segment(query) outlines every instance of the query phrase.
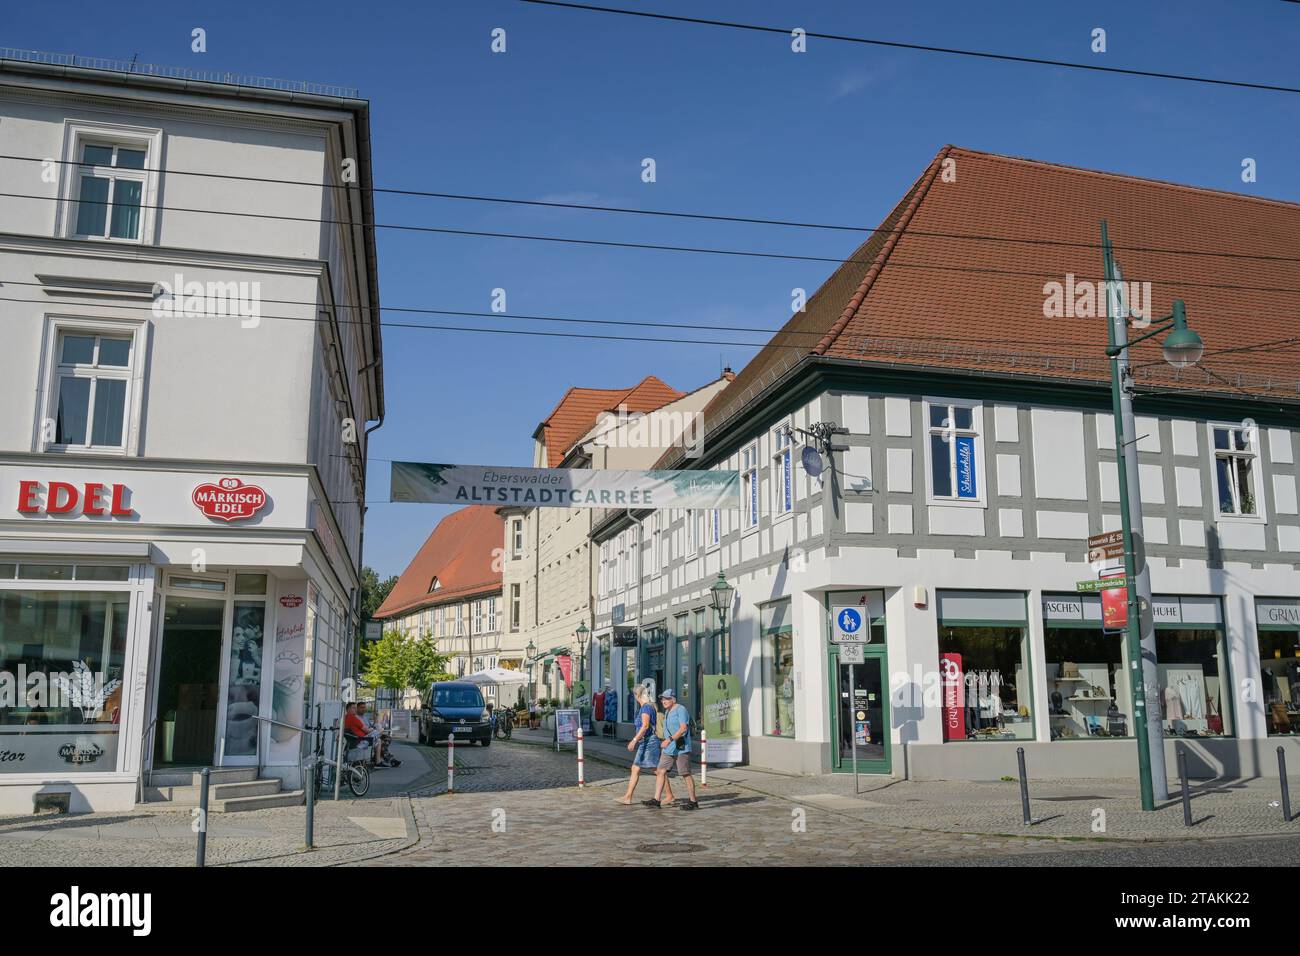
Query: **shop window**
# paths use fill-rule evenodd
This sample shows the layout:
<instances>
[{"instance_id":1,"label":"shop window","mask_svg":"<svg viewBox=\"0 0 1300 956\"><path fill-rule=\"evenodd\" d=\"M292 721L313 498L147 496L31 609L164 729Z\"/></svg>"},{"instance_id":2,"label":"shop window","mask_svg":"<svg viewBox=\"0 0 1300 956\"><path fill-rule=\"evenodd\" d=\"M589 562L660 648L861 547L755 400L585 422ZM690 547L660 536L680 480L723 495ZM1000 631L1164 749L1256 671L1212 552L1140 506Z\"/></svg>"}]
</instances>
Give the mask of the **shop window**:
<instances>
[{"instance_id":1,"label":"shop window","mask_svg":"<svg viewBox=\"0 0 1300 956\"><path fill-rule=\"evenodd\" d=\"M1162 725L1166 737L1209 737L1232 735L1230 710L1226 707L1223 692L1227 677L1226 661L1222 630L1157 626L1156 640Z\"/></svg>"},{"instance_id":2,"label":"shop window","mask_svg":"<svg viewBox=\"0 0 1300 956\"><path fill-rule=\"evenodd\" d=\"M934 501L979 502L983 501L980 419L980 406L976 403L931 400L924 403L927 425L927 477L930 499Z\"/></svg>"},{"instance_id":3,"label":"shop window","mask_svg":"<svg viewBox=\"0 0 1300 956\"><path fill-rule=\"evenodd\" d=\"M761 610L763 728L764 735L789 738L794 738L796 733L795 714L795 688L794 635L791 623L791 602L787 600L764 606Z\"/></svg>"},{"instance_id":4,"label":"shop window","mask_svg":"<svg viewBox=\"0 0 1300 956\"><path fill-rule=\"evenodd\" d=\"M1256 429L1211 425L1216 503L1216 514L1220 516L1257 516L1261 515L1258 458L1255 440Z\"/></svg>"},{"instance_id":5,"label":"shop window","mask_svg":"<svg viewBox=\"0 0 1300 956\"><path fill-rule=\"evenodd\" d=\"M1264 708L1267 733L1271 736L1287 736L1300 734L1300 630L1263 630L1262 625L1258 635L1261 669L1261 697Z\"/></svg>"},{"instance_id":6,"label":"shop window","mask_svg":"<svg viewBox=\"0 0 1300 956\"><path fill-rule=\"evenodd\" d=\"M233 610L233 627L230 651L224 753L228 756L252 756L257 753L260 722L257 718L260 710L266 607L263 601L236 601ZM260 577L256 575L237 575L237 591L239 577Z\"/></svg>"},{"instance_id":7,"label":"shop window","mask_svg":"<svg viewBox=\"0 0 1300 956\"><path fill-rule=\"evenodd\" d=\"M1068 740L1092 737L1130 737L1134 732L1128 704L1131 700L1123 633L1103 631L1100 600L1096 595L1044 595L1044 647L1051 740Z\"/></svg>"},{"instance_id":8,"label":"shop window","mask_svg":"<svg viewBox=\"0 0 1300 956\"><path fill-rule=\"evenodd\" d=\"M0 673L15 675L21 670L27 674L26 686L18 689L12 681L0 683L0 752L20 755L17 769L11 756L5 770L65 773L115 771L121 714L122 682L130 608L129 592L6 590L0 592Z\"/></svg>"},{"instance_id":9,"label":"shop window","mask_svg":"<svg viewBox=\"0 0 1300 956\"><path fill-rule=\"evenodd\" d=\"M1033 740L1033 700L1029 661L1029 638L1023 594L1016 592L939 592L939 670L942 686L943 737L945 741Z\"/></svg>"}]
</instances>

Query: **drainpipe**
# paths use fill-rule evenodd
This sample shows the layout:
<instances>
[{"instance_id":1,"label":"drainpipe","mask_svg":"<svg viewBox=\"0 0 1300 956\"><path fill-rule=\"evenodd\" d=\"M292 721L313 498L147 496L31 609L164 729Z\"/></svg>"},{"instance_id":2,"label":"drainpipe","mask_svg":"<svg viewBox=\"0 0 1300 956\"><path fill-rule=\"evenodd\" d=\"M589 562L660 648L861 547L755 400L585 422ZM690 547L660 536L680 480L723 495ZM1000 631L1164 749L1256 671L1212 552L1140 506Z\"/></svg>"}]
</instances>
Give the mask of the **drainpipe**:
<instances>
[{"instance_id":1,"label":"drainpipe","mask_svg":"<svg viewBox=\"0 0 1300 956\"><path fill-rule=\"evenodd\" d=\"M373 425L366 428L363 433L365 448L365 456L362 462L362 499L359 505L361 509L359 527L357 566L358 583L361 583L364 564L364 519L368 508L365 504L365 497L368 490L368 470L369 435L383 425L385 417L383 413ZM362 641L354 634L354 645L352 675L359 682L360 647ZM360 623L360 586L356 594L356 616L358 627Z\"/></svg>"}]
</instances>

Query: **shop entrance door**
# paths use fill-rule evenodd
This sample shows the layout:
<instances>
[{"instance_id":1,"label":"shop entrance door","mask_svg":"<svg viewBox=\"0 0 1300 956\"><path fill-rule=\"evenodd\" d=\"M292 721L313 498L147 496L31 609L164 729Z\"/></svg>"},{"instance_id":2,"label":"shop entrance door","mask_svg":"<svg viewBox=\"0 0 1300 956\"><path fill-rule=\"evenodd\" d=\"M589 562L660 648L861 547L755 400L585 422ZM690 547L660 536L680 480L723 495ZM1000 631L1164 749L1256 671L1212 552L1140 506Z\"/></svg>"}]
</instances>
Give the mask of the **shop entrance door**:
<instances>
[{"instance_id":1,"label":"shop entrance door","mask_svg":"<svg viewBox=\"0 0 1300 956\"><path fill-rule=\"evenodd\" d=\"M856 742L859 773L890 773L890 737L885 660L883 654L865 654L862 663L842 663L837 652L832 652L835 679L833 719L833 751L834 771L852 772L854 737Z\"/></svg>"},{"instance_id":2,"label":"shop entrance door","mask_svg":"<svg viewBox=\"0 0 1300 956\"><path fill-rule=\"evenodd\" d=\"M189 766L212 766L215 760L225 601L186 595L168 595L165 599L157 690L157 718L154 753L154 765Z\"/></svg>"}]
</instances>

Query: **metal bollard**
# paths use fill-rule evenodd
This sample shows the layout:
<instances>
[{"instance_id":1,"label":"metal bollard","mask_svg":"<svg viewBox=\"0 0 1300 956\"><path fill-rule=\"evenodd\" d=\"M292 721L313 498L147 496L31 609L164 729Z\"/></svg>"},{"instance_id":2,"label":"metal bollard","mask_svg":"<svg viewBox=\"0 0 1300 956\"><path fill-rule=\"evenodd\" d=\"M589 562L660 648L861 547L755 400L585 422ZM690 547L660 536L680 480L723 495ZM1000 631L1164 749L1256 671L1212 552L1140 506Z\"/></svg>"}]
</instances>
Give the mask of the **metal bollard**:
<instances>
[{"instance_id":1,"label":"metal bollard","mask_svg":"<svg viewBox=\"0 0 1300 956\"><path fill-rule=\"evenodd\" d=\"M1181 783L1184 824L1187 828L1192 826L1192 813L1186 763L1186 751L1180 747L1177 755L1178 769Z\"/></svg>"},{"instance_id":2,"label":"metal bollard","mask_svg":"<svg viewBox=\"0 0 1300 956\"><path fill-rule=\"evenodd\" d=\"M454 793L454 755L455 741L454 732L449 733L448 740L447 777L448 784L447 789L448 794Z\"/></svg>"},{"instance_id":3,"label":"metal bollard","mask_svg":"<svg viewBox=\"0 0 1300 956\"><path fill-rule=\"evenodd\" d=\"M305 847L309 850L314 849L314 809L316 786L316 776L318 769L315 759L311 758L307 763L308 771L306 779L306 818Z\"/></svg>"},{"instance_id":4,"label":"metal bollard","mask_svg":"<svg viewBox=\"0 0 1300 956\"><path fill-rule=\"evenodd\" d=\"M198 834L196 857L196 866L202 869L205 865L206 845L207 836L210 778L210 768L204 767L201 772L199 807L199 816L200 828Z\"/></svg>"},{"instance_id":5,"label":"metal bollard","mask_svg":"<svg viewBox=\"0 0 1300 956\"><path fill-rule=\"evenodd\" d=\"M584 738L582 729L579 727L576 734L577 756L578 782L579 789L585 787L584 774L584 754L583 750L584 746Z\"/></svg>"},{"instance_id":6,"label":"metal bollard","mask_svg":"<svg viewBox=\"0 0 1300 956\"><path fill-rule=\"evenodd\" d=\"M1282 807L1284 822L1289 823L1292 819L1290 806L1289 785L1288 781L1284 748L1278 745L1277 750L1279 769Z\"/></svg>"},{"instance_id":7,"label":"metal bollard","mask_svg":"<svg viewBox=\"0 0 1300 956\"><path fill-rule=\"evenodd\" d=\"M1027 773L1025 763L1025 752L1023 747L1017 747L1017 755L1023 822L1023 826L1032 826L1032 821L1027 780Z\"/></svg>"},{"instance_id":8,"label":"metal bollard","mask_svg":"<svg viewBox=\"0 0 1300 956\"><path fill-rule=\"evenodd\" d=\"M707 746L708 742L707 737L707 731L702 729L701 732L701 787L707 787L707 779L708 759Z\"/></svg>"}]
</instances>

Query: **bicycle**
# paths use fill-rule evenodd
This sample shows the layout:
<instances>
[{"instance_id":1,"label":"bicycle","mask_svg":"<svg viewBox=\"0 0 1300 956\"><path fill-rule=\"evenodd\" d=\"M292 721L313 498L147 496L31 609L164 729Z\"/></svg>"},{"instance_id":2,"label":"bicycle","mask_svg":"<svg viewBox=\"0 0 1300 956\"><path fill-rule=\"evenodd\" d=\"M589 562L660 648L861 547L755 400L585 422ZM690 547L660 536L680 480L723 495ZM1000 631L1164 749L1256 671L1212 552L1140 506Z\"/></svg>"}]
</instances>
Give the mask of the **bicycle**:
<instances>
[{"instance_id":1,"label":"bicycle","mask_svg":"<svg viewBox=\"0 0 1300 956\"><path fill-rule=\"evenodd\" d=\"M494 715L494 726L493 730L494 736L500 739L510 739L512 735L512 731L514 720L513 710L507 708L497 711Z\"/></svg>"},{"instance_id":2,"label":"bicycle","mask_svg":"<svg viewBox=\"0 0 1300 956\"><path fill-rule=\"evenodd\" d=\"M342 764L342 781L356 798L364 797L370 786L370 770L366 762L369 755L369 751L359 751L360 759L351 759L349 755L355 751L356 738L345 733L345 744L347 749ZM316 731L315 766L313 772L315 792L317 797L326 796L333 793L335 762L323 757L323 727L317 726Z\"/></svg>"}]
</instances>

